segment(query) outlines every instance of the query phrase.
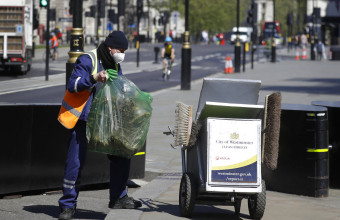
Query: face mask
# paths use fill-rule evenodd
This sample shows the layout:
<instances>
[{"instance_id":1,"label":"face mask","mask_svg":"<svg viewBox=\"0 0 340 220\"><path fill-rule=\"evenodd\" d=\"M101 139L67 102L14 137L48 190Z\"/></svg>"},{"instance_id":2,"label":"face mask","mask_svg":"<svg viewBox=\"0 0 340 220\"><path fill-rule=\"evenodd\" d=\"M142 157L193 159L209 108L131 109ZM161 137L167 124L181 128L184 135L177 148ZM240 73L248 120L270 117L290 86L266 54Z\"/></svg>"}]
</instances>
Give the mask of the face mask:
<instances>
[{"instance_id":1,"label":"face mask","mask_svg":"<svg viewBox=\"0 0 340 220\"><path fill-rule=\"evenodd\" d=\"M115 62L118 64L124 61L125 55L125 53L119 53L117 52L112 55L112 56Z\"/></svg>"}]
</instances>

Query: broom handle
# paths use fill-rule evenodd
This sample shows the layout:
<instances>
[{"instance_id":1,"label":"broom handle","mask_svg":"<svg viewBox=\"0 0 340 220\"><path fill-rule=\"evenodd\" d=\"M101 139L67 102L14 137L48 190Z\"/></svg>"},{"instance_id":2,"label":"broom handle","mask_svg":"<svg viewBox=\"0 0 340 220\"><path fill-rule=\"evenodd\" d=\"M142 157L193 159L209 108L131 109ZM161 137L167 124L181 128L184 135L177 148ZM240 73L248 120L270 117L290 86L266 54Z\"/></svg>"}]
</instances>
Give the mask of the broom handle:
<instances>
[{"instance_id":1,"label":"broom handle","mask_svg":"<svg viewBox=\"0 0 340 220\"><path fill-rule=\"evenodd\" d=\"M185 173L186 173L186 166L185 151L185 147L184 149L182 145L181 150L182 164L182 172Z\"/></svg>"}]
</instances>

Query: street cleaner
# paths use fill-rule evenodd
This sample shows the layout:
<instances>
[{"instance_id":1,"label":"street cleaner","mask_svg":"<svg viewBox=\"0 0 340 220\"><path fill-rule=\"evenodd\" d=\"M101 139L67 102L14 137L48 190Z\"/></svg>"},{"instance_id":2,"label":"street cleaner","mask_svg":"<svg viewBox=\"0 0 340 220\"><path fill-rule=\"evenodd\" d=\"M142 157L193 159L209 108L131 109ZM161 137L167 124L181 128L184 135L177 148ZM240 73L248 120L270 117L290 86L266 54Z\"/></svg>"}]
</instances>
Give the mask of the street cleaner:
<instances>
[{"instance_id":1,"label":"street cleaner","mask_svg":"<svg viewBox=\"0 0 340 220\"><path fill-rule=\"evenodd\" d=\"M128 48L128 41L122 31L114 31L109 34L105 40L98 48L91 51L80 56L75 63L74 70L70 77L59 114L58 119L62 125L69 129L71 133L68 145L68 150L64 172L63 189L63 195L59 200L59 205L61 212L58 218L65 220L72 219L75 213L77 204L77 198L79 194L79 190L81 173L85 161L87 148L86 125L92 102L101 85L109 80L113 81L123 74L120 64L124 60L125 52ZM110 197L109 208L116 209L135 209L142 206L141 202L134 199L127 195L126 186L128 180L130 167L130 158L108 155L110 162L110 184L109 189Z\"/></svg>"}]
</instances>

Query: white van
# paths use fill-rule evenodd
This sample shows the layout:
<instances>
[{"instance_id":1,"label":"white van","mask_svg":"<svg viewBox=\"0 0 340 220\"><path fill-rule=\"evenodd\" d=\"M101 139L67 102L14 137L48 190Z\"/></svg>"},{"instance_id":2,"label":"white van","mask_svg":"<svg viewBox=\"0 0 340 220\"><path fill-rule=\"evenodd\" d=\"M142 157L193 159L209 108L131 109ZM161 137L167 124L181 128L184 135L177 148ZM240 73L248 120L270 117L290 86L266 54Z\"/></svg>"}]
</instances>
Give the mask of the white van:
<instances>
[{"instance_id":1,"label":"white van","mask_svg":"<svg viewBox=\"0 0 340 220\"><path fill-rule=\"evenodd\" d=\"M253 30L253 28L251 27L239 27L239 38L241 43L250 42L251 38L251 34ZM236 40L237 28L238 27L234 27L232 30L232 32L230 40L231 44L234 44Z\"/></svg>"}]
</instances>

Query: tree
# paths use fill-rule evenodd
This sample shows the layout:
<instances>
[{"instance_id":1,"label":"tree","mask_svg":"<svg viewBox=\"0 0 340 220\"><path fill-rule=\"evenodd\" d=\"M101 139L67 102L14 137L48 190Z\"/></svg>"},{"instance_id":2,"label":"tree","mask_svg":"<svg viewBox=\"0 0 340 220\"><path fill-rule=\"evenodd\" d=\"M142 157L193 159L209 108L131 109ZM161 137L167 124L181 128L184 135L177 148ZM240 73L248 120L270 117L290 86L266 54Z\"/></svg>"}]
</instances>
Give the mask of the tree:
<instances>
[{"instance_id":1,"label":"tree","mask_svg":"<svg viewBox=\"0 0 340 220\"><path fill-rule=\"evenodd\" d=\"M201 38L201 34L203 30L207 30L210 35L212 34L223 33L231 31L234 26L236 26L236 12L237 0L228 1L224 0L190 0L189 4L189 29L191 34L195 36L196 42L199 42ZM246 12L249 7L250 0L240 0L240 23L241 25L246 18ZM181 17L184 18L184 6L185 0L178 0L178 9L181 14Z\"/></svg>"},{"instance_id":2,"label":"tree","mask_svg":"<svg viewBox=\"0 0 340 220\"><path fill-rule=\"evenodd\" d=\"M219 33L223 33L231 31L234 26L236 26L236 12L237 0L190 0L189 4L189 30L191 35L195 36L196 42L199 42L201 38L201 34L203 30L207 30L210 35ZM184 19L185 15L185 0L153 0L150 5L153 9L154 8L160 12L167 10L170 14L173 11L179 11L182 19ZM250 4L250 0L240 0L240 26L246 19L246 12Z\"/></svg>"},{"instance_id":3,"label":"tree","mask_svg":"<svg viewBox=\"0 0 340 220\"><path fill-rule=\"evenodd\" d=\"M281 30L283 34L288 33L288 26L286 25L287 15L292 12L294 18L293 25L293 33L298 34L296 33L302 32L303 28L303 19L306 12L306 4L307 4L305 0L296 0L292 1L282 0L276 0L275 5L276 3L276 8L275 12L276 20L280 22L281 28Z\"/></svg>"}]
</instances>

